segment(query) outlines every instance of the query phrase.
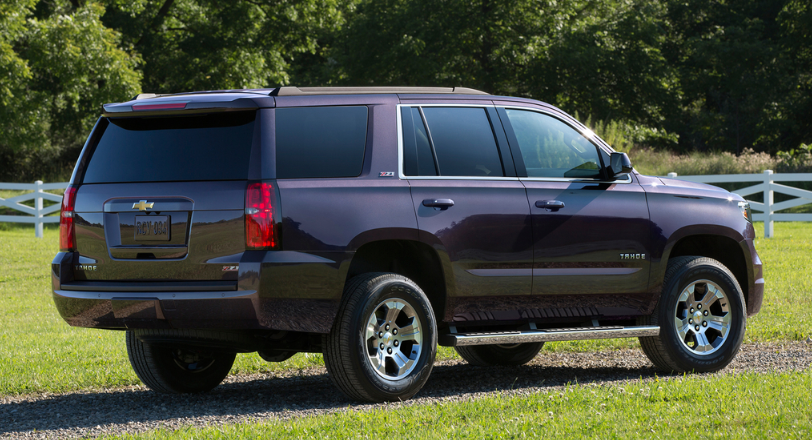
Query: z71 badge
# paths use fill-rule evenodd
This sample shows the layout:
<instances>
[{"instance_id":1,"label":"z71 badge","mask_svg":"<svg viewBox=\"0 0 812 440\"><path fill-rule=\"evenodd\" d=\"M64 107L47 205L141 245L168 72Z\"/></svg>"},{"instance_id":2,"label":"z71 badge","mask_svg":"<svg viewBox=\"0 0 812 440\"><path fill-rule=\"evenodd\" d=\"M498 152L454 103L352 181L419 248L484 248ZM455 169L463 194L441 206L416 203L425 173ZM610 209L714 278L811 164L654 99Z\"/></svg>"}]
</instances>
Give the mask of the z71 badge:
<instances>
[{"instance_id":1,"label":"z71 badge","mask_svg":"<svg viewBox=\"0 0 812 440\"><path fill-rule=\"evenodd\" d=\"M394 172L392 171L382 171L379 173L379 177L394 177Z\"/></svg>"},{"instance_id":2,"label":"z71 badge","mask_svg":"<svg viewBox=\"0 0 812 440\"><path fill-rule=\"evenodd\" d=\"M233 271L237 271L239 270L239 266L223 266L222 272L223 271L227 271L225 272Z\"/></svg>"}]
</instances>

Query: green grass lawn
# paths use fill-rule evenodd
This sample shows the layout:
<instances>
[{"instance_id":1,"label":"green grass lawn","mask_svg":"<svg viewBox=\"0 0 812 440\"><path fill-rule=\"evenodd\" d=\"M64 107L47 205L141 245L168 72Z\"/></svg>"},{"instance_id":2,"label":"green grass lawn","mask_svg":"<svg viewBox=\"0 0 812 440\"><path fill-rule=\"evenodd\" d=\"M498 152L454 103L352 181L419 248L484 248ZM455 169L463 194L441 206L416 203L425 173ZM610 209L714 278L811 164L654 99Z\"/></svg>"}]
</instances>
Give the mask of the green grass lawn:
<instances>
[{"instance_id":1,"label":"green grass lawn","mask_svg":"<svg viewBox=\"0 0 812 440\"><path fill-rule=\"evenodd\" d=\"M69 327L58 315L51 298L49 264L57 251L58 229L46 225L44 239L35 239L32 227L0 223L0 355L0 395L13 395L41 392L61 392L80 389L116 387L139 383L128 363L122 332L94 330ZM745 342L762 341L804 340L812 334L812 265L812 223L776 223L776 238L757 240L756 246L765 265L766 297L761 313L749 321ZM300 354L283 363L276 364L264 362L255 354L240 354L232 370L234 374L307 368L324 364L320 356ZM637 339L549 343L544 350L588 351L637 346ZM452 349L441 348L438 359L448 359L456 356ZM757 224L758 235L763 233Z\"/></svg>"},{"instance_id":2,"label":"green grass lawn","mask_svg":"<svg viewBox=\"0 0 812 440\"><path fill-rule=\"evenodd\" d=\"M484 397L457 402L411 405L395 404L385 408L363 411L348 409L327 416L247 422L219 427L153 431L134 436L115 437L145 439L191 438L197 439L312 438L411 438L426 439L467 438L687 438L771 438L792 439L809 438L812 433L812 372L808 371L766 375L756 374L727 374L716 377L691 377L606 386L576 385L561 389L551 389L527 395L507 395L494 393Z\"/></svg>"}]
</instances>

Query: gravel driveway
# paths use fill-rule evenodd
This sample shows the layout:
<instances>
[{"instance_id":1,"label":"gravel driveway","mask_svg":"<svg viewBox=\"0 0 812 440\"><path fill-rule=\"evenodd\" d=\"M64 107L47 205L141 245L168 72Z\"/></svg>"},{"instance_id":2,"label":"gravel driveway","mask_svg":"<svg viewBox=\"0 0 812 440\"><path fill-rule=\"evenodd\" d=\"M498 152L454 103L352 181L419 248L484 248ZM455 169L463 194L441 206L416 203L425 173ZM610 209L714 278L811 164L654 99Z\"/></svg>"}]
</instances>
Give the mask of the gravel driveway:
<instances>
[{"instance_id":1,"label":"gravel driveway","mask_svg":"<svg viewBox=\"0 0 812 440\"><path fill-rule=\"evenodd\" d=\"M232 376L212 392L198 395L159 395L139 386L108 390L7 397L0 397L0 438L57 438L95 436L107 434L140 432L161 427L174 428L187 425L208 426L233 423L253 419L282 419L344 411L350 406L355 409L381 408L386 404L368 405L353 404L333 387L323 367L299 371L269 374ZM618 350L592 353L551 353L543 351L532 363L521 367L471 367L461 361L438 362L428 382L421 392L406 404L423 404L437 400L455 401L498 392L509 394L524 394L562 386L570 382L585 384L609 384L623 381L654 378L655 370L640 350ZM809 369L812 364L812 343L795 342L784 344L761 344L745 345L736 359L724 372L767 372Z\"/></svg>"}]
</instances>

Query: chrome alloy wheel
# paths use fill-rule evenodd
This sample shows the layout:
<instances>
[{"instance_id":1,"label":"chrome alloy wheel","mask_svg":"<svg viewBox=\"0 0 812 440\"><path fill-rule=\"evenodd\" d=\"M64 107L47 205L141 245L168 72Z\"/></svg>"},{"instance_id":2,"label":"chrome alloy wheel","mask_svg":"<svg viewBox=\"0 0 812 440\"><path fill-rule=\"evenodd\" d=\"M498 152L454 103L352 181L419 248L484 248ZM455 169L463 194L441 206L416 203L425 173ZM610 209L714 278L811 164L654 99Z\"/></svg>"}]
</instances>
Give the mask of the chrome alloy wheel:
<instances>
[{"instance_id":1,"label":"chrome alloy wheel","mask_svg":"<svg viewBox=\"0 0 812 440\"><path fill-rule=\"evenodd\" d=\"M383 378L389 380L396 380L406 377L415 367L422 350L422 343L421 322L414 309L406 302L397 298L389 298L379 304L374 310L368 320L365 335L367 350L367 358L373 369Z\"/></svg>"},{"instance_id":2,"label":"chrome alloy wheel","mask_svg":"<svg viewBox=\"0 0 812 440\"><path fill-rule=\"evenodd\" d=\"M715 352L724 344L728 337L730 331L732 314L729 307L729 300L723 289L713 282L706 280L697 280L688 285L680 294L675 309L675 329L685 348L695 355L704 356Z\"/></svg>"}]
</instances>

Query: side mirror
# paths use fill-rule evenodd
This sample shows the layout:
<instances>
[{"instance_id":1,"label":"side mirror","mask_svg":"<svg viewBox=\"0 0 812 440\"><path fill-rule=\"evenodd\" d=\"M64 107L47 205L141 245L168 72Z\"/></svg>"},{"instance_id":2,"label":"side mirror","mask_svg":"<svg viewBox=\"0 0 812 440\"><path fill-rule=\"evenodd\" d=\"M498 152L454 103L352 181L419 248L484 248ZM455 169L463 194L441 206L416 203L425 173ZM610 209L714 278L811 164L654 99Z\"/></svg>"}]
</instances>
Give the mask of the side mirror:
<instances>
[{"instance_id":1,"label":"side mirror","mask_svg":"<svg viewBox=\"0 0 812 440\"><path fill-rule=\"evenodd\" d=\"M633 169L631 162L629 158L626 153L614 152L610 155L609 178L616 178L618 175L631 173Z\"/></svg>"}]
</instances>

